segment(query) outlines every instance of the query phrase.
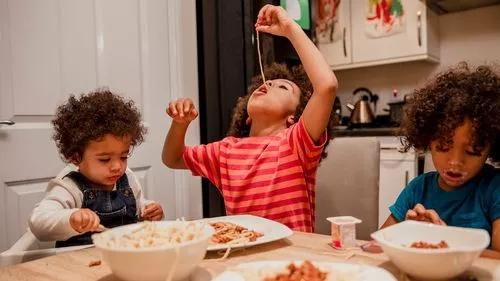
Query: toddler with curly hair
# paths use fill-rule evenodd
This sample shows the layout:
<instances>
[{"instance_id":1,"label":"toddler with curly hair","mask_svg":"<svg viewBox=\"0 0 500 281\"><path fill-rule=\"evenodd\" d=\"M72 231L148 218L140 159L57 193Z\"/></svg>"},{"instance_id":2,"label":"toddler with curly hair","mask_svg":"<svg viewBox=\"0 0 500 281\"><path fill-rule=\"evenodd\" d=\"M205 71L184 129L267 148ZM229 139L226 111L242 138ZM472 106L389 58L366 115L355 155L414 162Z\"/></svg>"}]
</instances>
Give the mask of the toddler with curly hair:
<instances>
[{"instance_id":1,"label":"toddler with curly hair","mask_svg":"<svg viewBox=\"0 0 500 281\"><path fill-rule=\"evenodd\" d=\"M491 67L481 66L472 69L464 63L439 75L423 88L415 91L406 109L402 126L403 140L406 150L413 148L419 151L430 151L436 171L423 174L412 181L403 190L394 204L390 208L391 214L382 227L386 227L406 219L428 221L436 224L483 229L491 235L491 249L484 251L483 256L500 258L500 170L486 163L488 159L493 163L500 161L500 77Z\"/></svg>"},{"instance_id":2,"label":"toddler with curly hair","mask_svg":"<svg viewBox=\"0 0 500 281\"><path fill-rule=\"evenodd\" d=\"M191 100L184 99L171 102L167 110L173 121L165 141L162 157L165 164L170 168L191 170L193 174L208 178L220 191L224 199L227 214L252 214L280 222L297 231L313 232L315 213L315 184L317 168L321 158L326 156L323 151L329 139L333 137L333 130L335 119L332 110L337 88L337 80L323 56L299 26L279 7L268 5L261 8L255 28L259 31L286 37L291 41L302 62L303 66L289 70L286 66L275 64L265 71L266 84L260 76L254 78L247 95L241 98L236 106L228 136L220 141L198 146L185 146L184 140L189 123L198 116Z\"/></svg>"},{"instance_id":3,"label":"toddler with curly hair","mask_svg":"<svg viewBox=\"0 0 500 281\"><path fill-rule=\"evenodd\" d=\"M35 207L29 221L30 231L41 241L56 241L56 247L61 247L91 244L91 234L104 229L137 222L139 218L147 220L160 220L164 217L162 207L157 203L145 199L141 186L136 176L127 166L127 160L133 147L138 145L143 141L146 130L141 123L141 116L134 103L103 89L79 97L71 96L66 103L58 107L52 123L54 127L54 139L62 157L68 164L48 185L44 199Z\"/></svg>"}]
</instances>

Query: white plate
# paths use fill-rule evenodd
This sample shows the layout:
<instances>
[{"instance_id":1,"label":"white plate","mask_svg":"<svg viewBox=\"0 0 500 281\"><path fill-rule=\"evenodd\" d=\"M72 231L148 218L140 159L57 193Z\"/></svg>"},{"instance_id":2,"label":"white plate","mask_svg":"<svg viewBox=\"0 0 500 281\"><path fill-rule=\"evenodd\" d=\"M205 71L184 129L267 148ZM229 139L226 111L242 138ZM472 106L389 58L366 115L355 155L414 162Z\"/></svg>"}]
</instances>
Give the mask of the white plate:
<instances>
[{"instance_id":1,"label":"white plate","mask_svg":"<svg viewBox=\"0 0 500 281\"><path fill-rule=\"evenodd\" d=\"M235 248L247 247L272 242L289 237L294 233L291 229L280 223L263 218L251 215L235 215L233 216L229 216L210 218L199 220L205 222L230 222L246 228L250 230L253 230L263 234L263 236L252 242L237 244L209 244L207 251L226 250L228 247Z\"/></svg>"},{"instance_id":2,"label":"white plate","mask_svg":"<svg viewBox=\"0 0 500 281\"><path fill-rule=\"evenodd\" d=\"M340 280L334 277L339 274L346 275L346 279L340 279L347 281L398 281L389 272L381 268L367 265L363 265L339 263L319 262L314 262L312 263L322 271L331 272L326 280L329 281ZM271 276L284 270L290 263L290 261L262 261L258 262L244 263L227 270L217 277L212 281L260 281L266 276ZM255 279L245 279L241 274L242 270L246 273L251 272L259 272L265 276L259 276ZM295 261L295 265L300 265L303 261Z\"/></svg>"}]
</instances>

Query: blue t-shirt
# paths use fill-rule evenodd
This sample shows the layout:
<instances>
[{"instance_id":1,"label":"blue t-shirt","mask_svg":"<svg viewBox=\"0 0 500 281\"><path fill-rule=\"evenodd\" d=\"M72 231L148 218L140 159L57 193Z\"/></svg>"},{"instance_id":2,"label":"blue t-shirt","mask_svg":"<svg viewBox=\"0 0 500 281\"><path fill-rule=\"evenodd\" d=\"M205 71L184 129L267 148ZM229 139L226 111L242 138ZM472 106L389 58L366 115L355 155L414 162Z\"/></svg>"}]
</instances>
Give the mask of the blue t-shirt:
<instances>
[{"instance_id":1,"label":"blue t-shirt","mask_svg":"<svg viewBox=\"0 0 500 281\"><path fill-rule=\"evenodd\" d=\"M492 224L496 219L500 218L500 170L486 164L476 176L458 189L447 192L441 189L438 184L439 173L435 172L430 172L419 176L410 182L408 186L403 190L394 204L389 208L393 216L399 221L405 220L406 213L409 209L413 209L416 204L420 203L427 209L433 209L438 213L440 217L447 225L483 229L488 231L491 237L492 231Z\"/></svg>"}]
</instances>

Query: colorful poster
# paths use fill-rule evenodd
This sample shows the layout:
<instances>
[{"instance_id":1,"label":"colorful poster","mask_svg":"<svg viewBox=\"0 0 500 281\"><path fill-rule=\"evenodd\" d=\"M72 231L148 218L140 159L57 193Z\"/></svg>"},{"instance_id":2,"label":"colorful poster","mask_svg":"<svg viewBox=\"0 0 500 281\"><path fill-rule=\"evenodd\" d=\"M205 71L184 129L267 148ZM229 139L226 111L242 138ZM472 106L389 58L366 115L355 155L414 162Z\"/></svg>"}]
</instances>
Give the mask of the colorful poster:
<instances>
[{"instance_id":1,"label":"colorful poster","mask_svg":"<svg viewBox=\"0 0 500 281\"><path fill-rule=\"evenodd\" d=\"M317 13L316 34L318 43L331 43L340 40L342 37L342 32L339 23L339 10L342 0L317 0Z\"/></svg>"},{"instance_id":2,"label":"colorful poster","mask_svg":"<svg viewBox=\"0 0 500 281\"><path fill-rule=\"evenodd\" d=\"M366 18L365 21L365 32L367 36L373 38L384 37L406 31L406 18L404 4L404 0L363 0L366 2L365 11Z\"/></svg>"},{"instance_id":3,"label":"colorful poster","mask_svg":"<svg viewBox=\"0 0 500 281\"><path fill-rule=\"evenodd\" d=\"M291 18L295 20L303 29L308 30L310 29L310 23L309 0L280 0L280 6L287 11Z\"/></svg>"}]
</instances>

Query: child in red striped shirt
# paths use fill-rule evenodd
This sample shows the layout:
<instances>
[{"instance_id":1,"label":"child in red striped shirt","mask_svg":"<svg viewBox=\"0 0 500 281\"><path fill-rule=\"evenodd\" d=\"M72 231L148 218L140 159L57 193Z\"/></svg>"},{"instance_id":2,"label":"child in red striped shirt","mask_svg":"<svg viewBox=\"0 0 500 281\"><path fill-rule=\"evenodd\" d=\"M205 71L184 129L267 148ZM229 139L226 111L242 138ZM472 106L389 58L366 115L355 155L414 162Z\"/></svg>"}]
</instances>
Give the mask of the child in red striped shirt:
<instances>
[{"instance_id":1,"label":"child in red striped shirt","mask_svg":"<svg viewBox=\"0 0 500 281\"><path fill-rule=\"evenodd\" d=\"M228 137L210 144L187 147L184 142L186 132L190 122L196 118L198 114L191 100L187 99L176 100L170 103L167 112L173 121L165 141L162 155L163 161L170 168L191 170L193 174L208 178L219 190L223 196L227 214L251 214L278 221L297 231L313 232L314 228L315 212L315 185L317 168L320 160L326 156L324 149L333 135L333 128L336 122L332 109L338 84L334 74L320 52L303 31L286 13L282 8L266 4L259 13L256 27L258 31L289 38L304 65L288 70L285 65L274 64L264 72L267 80L264 84L260 76L254 78L246 96L241 98L236 107Z\"/></svg>"}]
</instances>

